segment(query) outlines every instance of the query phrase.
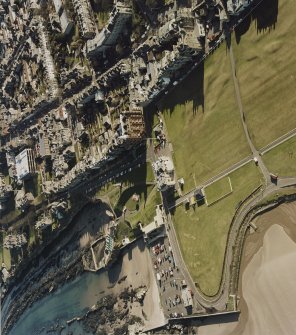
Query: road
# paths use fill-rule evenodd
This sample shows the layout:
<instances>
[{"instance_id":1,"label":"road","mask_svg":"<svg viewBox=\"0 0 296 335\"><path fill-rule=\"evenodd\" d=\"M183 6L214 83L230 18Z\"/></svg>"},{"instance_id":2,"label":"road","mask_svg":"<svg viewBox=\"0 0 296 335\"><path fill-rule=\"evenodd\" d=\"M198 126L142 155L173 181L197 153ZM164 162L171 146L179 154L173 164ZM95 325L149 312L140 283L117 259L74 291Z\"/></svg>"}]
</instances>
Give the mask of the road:
<instances>
[{"instance_id":1,"label":"road","mask_svg":"<svg viewBox=\"0 0 296 335\"><path fill-rule=\"evenodd\" d=\"M275 140L259 150L260 154L263 155L269 151L273 149L279 145L290 139L296 135L296 128L293 129Z\"/></svg>"}]
</instances>

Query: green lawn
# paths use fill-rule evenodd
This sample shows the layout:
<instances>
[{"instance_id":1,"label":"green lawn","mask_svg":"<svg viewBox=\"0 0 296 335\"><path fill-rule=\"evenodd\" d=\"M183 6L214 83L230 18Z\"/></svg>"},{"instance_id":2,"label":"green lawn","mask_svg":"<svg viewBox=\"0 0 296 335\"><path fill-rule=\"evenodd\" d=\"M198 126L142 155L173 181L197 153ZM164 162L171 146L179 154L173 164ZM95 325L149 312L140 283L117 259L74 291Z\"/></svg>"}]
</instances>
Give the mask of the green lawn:
<instances>
[{"instance_id":1,"label":"green lawn","mask_svg":"<svg viewBox=\"0 0 296 335\"><path fill-rule=\"evenodd\" d=\"M252 138L256 147L260 148L266 145L283 134L296 127L296 97L295 93L296 71L296 59L295 54L296 40L295 36L296 32L295 18L296 6L296 1L290 1L278 0L278 10L277 21L274 28L258 31L256 21L252 22L249 29L241 38L238 45L232 37L232 42L237 68L237 74L239 81L244 109L249 130ZM269 21L276 11L277 1L264 1L265 5L260 11L261 20Z\"/></svg>"},{"instance_id":2,"label":"green lawn","mask_svg":"<svg viewBox=\"0 0 296 335\"><path fill-rule=\"evenodd\" d=\"M296 176L296 136L290 139L279 145L262 156L262 158L267 167L269 171L280 176L285 177L292 177Z\"/></svg>"},{"instance_id":3,"label":"green lawn","mask_svg":"<svg viewBox=\"0 0 296 335\"><path fill-rule=\"evenodd\" d=\"M146 202L147 198L153 187L152 185L147 186L146 184L139 184L141 185L136 185L128 188L122 192L117 203L115 207L115 212L119 215L127 204L130 204L130 200L133 195L134 194L138 194L140 197L140 205L142 202Z\"/></svg>"},{"instance_id":4,"label":"green lawn","mask_svg":"<svg viewBox=\"0 0 296 335\"><path fill-rule=\"evenodd\" d=\"M186 80L167 96L161 107L163 111L169 139L172 143L174 152L174 161L178 178L183 177L185 181L184 192L189 191L195 186L207 180L250 154L250 150L246 140L241 123L238 107L236 102L231 73L230 60L224 43L205 61L205 70L201 64Z\"/></svg>"},{"instance_id":5,"label":"green lawn","mask_svg":"<svg viewBox=\"0 0 296 335\"><path fill-rule=\"evenodd\" d=\"M148 187L147 183L154 183L154 176L152 168L151 163L147 162L147 163L140 166L134 169L130 172L125 175L118 178L113 182L109 182L99 189L96 193L96 197L108 197L110 203L112 207L116 207L118 203L121 207L121 211L125 203L129 200L133 187L139 185L140 190L134 189L134 193L141 192ZM148 195L146 193L145 197ZM130 189L130 191L127 190ZM119 198L122 197L122 199Z\"/></svg>"},{"instance_id":6,"label":"green lawn","mask_svg":"<svg viewBox=\"0 0 296 335\"><path fill-rule=\"evenodd\" d=\"M155 209L156 205L162 204L161 203L161 201L160 192L158 191L156 186L154 186L150 193L148 195L146 202L142 203L141 204L139 210L136 214L132 214L127 218L131 223L134 228L138 222L141 221L142 225L144 226L152 222L156 212Z\"/></svg>"},{"instance_id":7,"label":"green lawn","mask_svg":"<svg viewBox=\"0 0 296 335\"><path fill-rule=\"evenodd\" d=\"M10 251L8 249L4 248L3 249L3 253L2 258L3 256L3 262L5 263L7 270L10 270L11 266L11 258Z\"/></svg>"},{"instance_id":8,"label":"green lawn","mask_svg":"<svg viewBox=\"0 0 296 335\"><path fill-rule=\"evenodd\" d=\"M220 282L228 231L236 206L258 186L260 185L262 176L260 172L253 162L246 165L230 174L233 189L233 193L220 201L209 207L205 205L196 208L192 208L186 212L184 206L179 206L176 210L173 217L177 235L184 259L193 278L203 292L208 295L214 295L218 291Z\"/></svg>"},{"instance_id":9,"label":"green lawn","mask_svg":"<svg viewBox=\"0 0 296 335\"><path fill-rule=\"evenodd\" d=\"M230 177L225 177L221 179L206 187L205 190L205 194L208 205L209 205L226 195L230 193L231 193L232 189L231 188L231 182L229 178Z\"/></svg>"}]
</instances>

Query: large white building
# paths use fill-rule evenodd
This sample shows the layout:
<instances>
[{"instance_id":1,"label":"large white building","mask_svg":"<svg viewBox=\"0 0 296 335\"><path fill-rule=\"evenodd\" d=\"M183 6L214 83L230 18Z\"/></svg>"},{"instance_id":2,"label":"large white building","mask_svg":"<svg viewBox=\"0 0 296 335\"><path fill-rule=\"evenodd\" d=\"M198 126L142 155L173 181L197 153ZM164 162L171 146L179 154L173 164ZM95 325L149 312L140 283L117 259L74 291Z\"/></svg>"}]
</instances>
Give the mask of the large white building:
<instances>
[{"instance_id":1,"label":"large white building","mask_svg":"<svg viewBox=\"0 0 296 335\"><path fill-rule=\"evenodd\" d=\"M36 168L34 156L32 149L24 149L20 154L16 156L16 165L17 179L22 180L30 176L36 172Z\"/></svg>"}]
</instances>

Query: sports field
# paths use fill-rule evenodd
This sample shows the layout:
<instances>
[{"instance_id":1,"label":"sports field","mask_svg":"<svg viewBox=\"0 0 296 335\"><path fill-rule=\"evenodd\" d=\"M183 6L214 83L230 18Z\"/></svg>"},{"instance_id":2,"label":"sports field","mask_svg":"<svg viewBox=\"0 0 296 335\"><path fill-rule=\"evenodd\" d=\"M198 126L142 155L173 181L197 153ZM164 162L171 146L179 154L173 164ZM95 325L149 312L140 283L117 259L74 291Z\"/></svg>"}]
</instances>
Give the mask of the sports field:
<instances>
[{"instance_id":1,"label":"sports field","mask_svg":"<svg viewBox=\"0 0 296 335\"><path fill-rule=\"evenodd\" d=\"M194 71L186 80L168 95L162 104L162 108L169 139L173 146L175 167L178 178L183 177L185 181L184 192L189 191L197 185L229 167L250 154L249 148L245 138L235 97L229 58L225 44L223 44L205 61L205 69L202 65Z\"/></svg>"},{"instance_id":2,"label":"sports field","mask_svg":"<svg viewBox=\"0 0 296 335\"><path fill-rule=\"evenodd\" d=\"M229 227L237 205L241 201L251 193L254 189L260 185L262 176L260 172L253 162L251 162L230 174L233 189L233 193L209 207L205 205L185 211L183 206L178 207L173 217L175 227L184 260L194 280L205 294L210 295L216 294L219 288L221 278L224 255Z\"/></svg>"},{"instance_id":3,"label":"sports field","mask_svg":"<svg viewBox=\"0 0 296 335\"><path fill-rule=\"evenodd\" d=\"M230 178L228 176L221 179L206 187L204 191L205 191L205 198L206 196L207 205L210 205L216 202L224 197L228 195L232 192L232 187Z\"/></svg>"},{"instance_id":4,"label":"sports field","mask_svg":"<svg viewBox=\"0 0 296 335\"><path fill-rule=\"evenodd\" d=\"M269 171L282 177L296 177L296 136L290 139L279 145L262 156L262 158L267 167Z\"/></svg>"},{"instance_id":5,"label":"sports field","mask_svg":"<svg viewBox=\"0 0 296 335\"><path fill-rule=\"evenodd\" d=\"M295 54L296 40L295 36L296 32L295 16L296 10L296 2L281 0L264 0L254 15L251 23L246 19L237 31L238 44L233 36L232 43L236 64L243 105L250 134L255 146L261 148L290 130L296 127L296 97L295 93L296 71L296 59ZM240 36L239 32L248 31Z\"/></svg>"}]
</instances>

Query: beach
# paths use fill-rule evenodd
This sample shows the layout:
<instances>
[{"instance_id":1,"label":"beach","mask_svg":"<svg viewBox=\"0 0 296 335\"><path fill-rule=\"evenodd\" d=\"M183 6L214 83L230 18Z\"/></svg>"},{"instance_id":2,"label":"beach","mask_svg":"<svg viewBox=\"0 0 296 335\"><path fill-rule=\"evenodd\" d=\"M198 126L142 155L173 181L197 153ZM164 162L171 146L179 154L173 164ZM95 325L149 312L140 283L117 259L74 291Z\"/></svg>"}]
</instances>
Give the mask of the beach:
<instances>
[{"instance_id":1,"label":"beach","mask_svg":"<svg viewBox=\"0 0 296 335\"><path fill-rule=\"evenodd\" d=\"M204 326L199 328L198 335L276 335L280 334L291 335L295 333L296 325L295 312L296 314L296 304L295 300L296 292L296 270L295 266L296 260L296 203L284 204L258 217L254 222L258 228L256 232L249 234L246 240L241 269L241 276L239 292L240 299L239 308L242 311L238 322L225 323Z\"/></svg>"}]
</instances>

